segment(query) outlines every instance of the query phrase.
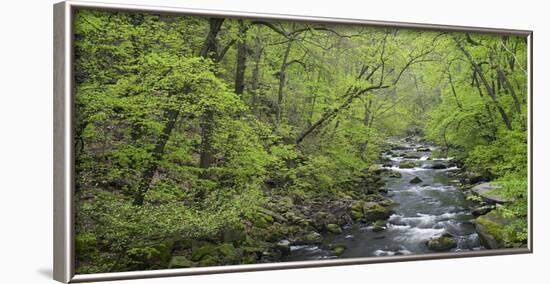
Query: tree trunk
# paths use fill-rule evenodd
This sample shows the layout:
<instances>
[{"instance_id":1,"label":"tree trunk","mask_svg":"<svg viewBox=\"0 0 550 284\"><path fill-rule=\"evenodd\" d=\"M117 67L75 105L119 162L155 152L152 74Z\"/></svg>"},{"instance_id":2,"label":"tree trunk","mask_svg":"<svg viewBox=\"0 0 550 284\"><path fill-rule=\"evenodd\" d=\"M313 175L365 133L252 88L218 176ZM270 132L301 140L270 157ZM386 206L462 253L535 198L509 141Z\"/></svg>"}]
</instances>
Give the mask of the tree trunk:
<instances>
[{"instance_id":1,"label":"tree trunk","mask_svg":"<svg viewBox=\"0 0 550 284\"><path fill-rule=\"evenodd\" d=\"M494 90L489 83L483 72L480 66L475 60L471 54L463 47L457 39L455 39L459 48L462 52L467 58L471 64L486 90L500 114L503 121L507 129L510 130L512 129L511 123L506 113L498 101L495 94Z\"/></svg>"},{"instance_id":2,"label":"tree trunk","mask_svg":"<svg viewBox=\"0 0 550 284\"><path fill-rule=\"evenodd\" d=\"M292 40L289 40L283 56L283 60L281 66L279 74L279 84L278 88L277 107L276 124L279 124L281 120L282 115L282 111L283 105L282 107L284 96L284 89L286 81L286 72L288 65L287 63L291 48L292 44Z\"/></svg>"},{"instance_id":3,"label":"tree trunk","mask_svg":"<svg viewBox=\"0 0 550 284\"><path fill-rule=\"evenodd\" d=\"M342 110L349 106L354 100L356 98L363 94L373 90L385 88L389 86L374 86L358 91L357 91L352 94L349 94L353 92L351 88L346 92L348 94L348 98L338 107L328 111L318 120L314 123L299 136L296 140L296 144L300 144L303 140L315 130L320 127L326 122L331 119Z\"/></svg>"},{"instance_id":4,"label":"tree trunk","mask_svg":"<svg viewBox=\"0 0 550 284\"><path fill-rule=\"evenodd\" d=\"M149 189L154 176L157 170L158 166L158 162L162 159L164 152L165 147L179 115L179 111L173 110L166 111L166 115L168 119L166 124L153 150L151 163L147 167L142 174L142 178L138 186L137 192L134 198L134 205L142 205L144 201L145 194Z\"/></svg>"},{"instance_id":5,"label":"tree trunk","mask_svg":"<svg viewBox=\"0 0 550 284\"><path fill-rule=\"evenodd\" d=\"M213 155L212 137L215 125L214 111L205 111L205 112L200 119L201 133L200 158L199 164L200 168L205 169L209 167L214 162ZM210 20L210 30L201 52L200 56L214 60L219 59L217 55L218 46L217 37L223 23L224 19L212 18ZM203 177L207 174L203 172Z\"/></svg>"},{"instance_id":6,"label":"tree trunk","mask_svg":"<svg viewBox=\"0 0 550 284\"><path fill-rule=\"evenodd\" d=\"M257 101L259 94L260 69L261 63L261 58L263 49L261 45L260 39L257 37L255 38L254 61L254 68L252 74L252 84L251 82L252 93L251 106L253 113L257 115Z\"/></svg>"},{"instance_id":7,"label":"tree trunk","mask_svg":"<svg viewBox=\"0 0 550 284\"><path fill-rule=\"evenodd\" d=\"M247 29L243 21L244 20L239 20L239 38L237 42L237 56L236 61L235 84L235 93L242 97L245 85L246 56L247 49L246 44L246 33Z\"/></svg>"},{"instance_id":8,"label":"tree trunk","mask_svg":"<svg viewBox=\"0 0 550 284\"><path fill-rule=\"evenodd\" d=\"M518 98L513 87L510 83L507 77L503 71L499 68L498 72L499 74L500 79L503 83L503 84L508 91L509 93L512 97L514 102L514 106L517 113L520 113L521 111L521 106Z\"/></svg>"}]
</instances>

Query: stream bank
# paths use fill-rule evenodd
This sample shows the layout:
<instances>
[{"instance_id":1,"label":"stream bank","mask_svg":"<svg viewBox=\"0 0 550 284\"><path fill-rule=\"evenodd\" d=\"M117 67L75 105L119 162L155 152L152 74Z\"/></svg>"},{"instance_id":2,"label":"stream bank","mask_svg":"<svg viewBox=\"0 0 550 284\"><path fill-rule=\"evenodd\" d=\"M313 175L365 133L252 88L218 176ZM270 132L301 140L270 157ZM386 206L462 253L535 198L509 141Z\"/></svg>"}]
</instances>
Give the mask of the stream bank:
<instances>
[{"instance_id":1,"label":"stream bank","mask_svg":"<svg viewBox=\"0 0 550 284\"><path fill-rule=\"evenodd\" d=\"M372 166L340 188L338 196L319 196L307 198L299 193L288 195L279 195L275 192L265 207L261 209L253 222L245 223L242 228L227 229L218 239L175 242L170 268L250 263L261 263L359 257L403 255L425 253L471 251L510 246L497 235L502 227L502 216L496 216L496 204L486 200L480 202L467 197L478 192L470 189L483 180L479 177L464 171L450 158L434 158L437 147L413 137L391 140L389 149L382 155L380 163Z\"/></svg>"}]
</instances>

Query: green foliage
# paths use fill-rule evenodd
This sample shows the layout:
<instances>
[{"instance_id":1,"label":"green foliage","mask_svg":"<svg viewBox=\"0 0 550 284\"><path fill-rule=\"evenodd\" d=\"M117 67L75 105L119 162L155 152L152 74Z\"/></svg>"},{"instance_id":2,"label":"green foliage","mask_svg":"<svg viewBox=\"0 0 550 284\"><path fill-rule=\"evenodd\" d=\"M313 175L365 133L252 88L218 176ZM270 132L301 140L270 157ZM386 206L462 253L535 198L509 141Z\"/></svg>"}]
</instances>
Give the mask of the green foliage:
<instances>
[{"instance_id":1,"label":"green foliage","mask_svg":"<svg viewBox=\"0 0 550 284\"><path fill-rule=\"evenodd\" d=\"M487 145L480 145L473 148L466 159L466 163L476 171L479 172L488 171L492 176L501 177L514 174L525 177L527 176L527 141L525 132L513 131L504 131L498 138Z\"/></svg>"},{"instance_id":2,"label":"green foliage","mask_svg":"<svg viewBox=\"0 0 550 284\"><path fill-rule=\"evenodd\" d=\"M508 174L495 182L503 188L498 193L509 200L513 200L515 201L499 208L499 210L504 217L510 218L514 218L514 221L505 228L506 232L510 239L520 242L526 242L528 235L527 223L528 209L528 199L527 192L528 184L526 175Z\"/></svg>"},{"instance_id":3,"label":"green foliage","mask_svg":"<svg viewBox=\"0 0 550 284\"><path fill-rule=\"evenodd\" d=\"M253 252L239 261L234 244L221 244L217 250L231 263L254 262L264 240L273 237L269 227L277 227L285 237L295 230L278 223L285 218L262 214L274 200L288 210L295 200L314 199L324 201L348 195L370 166L378 162L389 136L422 135L444 147L441 156L454 155L470 169L496 178L516 202L502 208L504 214L522 217L513 228L517 239L525 238L526 138L526 46L524 38L474 35L470 40L461 34L441 34L433 32L299 23L263 23L225 19L219 30L214 30L213 20L200 17L80 10L75 15L75 81L76 233L77 273L85 273L165 268L169 266L173 242L189 239L220 243L226 230L242 231ZM474 73L465 51L482 64L481 69L494 86L495 98L490 96ZM220 260L207 255L197 263L183 260L184 266L218 264ZM237 91L238 72L244 75L242 92ZM507 115L510 125L504 124L500 112ZM238 48L244 45L244 62Z\"/></svg>"}]
</instances>

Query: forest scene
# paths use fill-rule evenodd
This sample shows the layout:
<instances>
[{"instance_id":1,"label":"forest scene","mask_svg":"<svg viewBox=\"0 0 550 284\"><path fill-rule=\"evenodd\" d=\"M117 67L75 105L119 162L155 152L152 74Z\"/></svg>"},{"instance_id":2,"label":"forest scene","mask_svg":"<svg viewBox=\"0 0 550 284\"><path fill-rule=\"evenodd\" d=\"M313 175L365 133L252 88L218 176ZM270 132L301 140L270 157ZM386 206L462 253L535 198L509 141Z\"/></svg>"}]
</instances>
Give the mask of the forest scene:
<instances>
[{"instance_id":1,"label":"forest scene","mask_svg":"<svg viewBox=\"0 0 550 284\"><path fill-rule=\"evenodd\" d=\"M75 242L76 274L247 264L468 251L527 247L528 235L528 44L525 36L420 30L292 21L275 21L80 9L74 18L74 56Z\"/></svg>"}]
</instances>

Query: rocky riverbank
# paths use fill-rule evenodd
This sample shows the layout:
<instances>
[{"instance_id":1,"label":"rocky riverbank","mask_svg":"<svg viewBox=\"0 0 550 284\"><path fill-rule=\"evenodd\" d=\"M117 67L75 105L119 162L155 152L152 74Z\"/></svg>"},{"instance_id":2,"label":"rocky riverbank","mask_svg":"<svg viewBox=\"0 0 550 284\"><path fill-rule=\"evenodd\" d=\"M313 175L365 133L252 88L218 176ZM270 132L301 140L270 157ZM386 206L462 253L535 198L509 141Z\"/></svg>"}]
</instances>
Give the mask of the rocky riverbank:
<instances>
[{"instance_id":1,"label":"rocky riverbank","mask_svg":"<svg viewBox=\"0 0 550 284\"><path fill-rule=\"evenodd\" d=\"M486 179L462 167L462 163L451 158L437 156L434 147L413 137L399 143L389 143L378 164L373 165L338 188L337 193L319 193L306 195L302 192L272 192L265 207L259 208L255 216L243 219L241 226L226 229L215 238L199 240L177 240L170 242L171 250L168 267L176 268L236 264L277 262L292 260L381 255L470 250L489 248L514 247L520 245L504 237L503 228L511 222L494 209L504 200L497 200L493 191L487 190L491 185L484 183ZM465 196L478 196L469 199Z\"/></svg>"},{"instance_id":2,"label":"rocky riverbank","mask_svg":"<svg viewBox=\"0 0 550 284\"><path fill-rule=\"evenodd\" d=\"M386 194L385 182L381 176L389 172L380 166L373 166L363 171L363 173L340 187L338 196L324 195L310 196L306 197L297 193L286 195L275 192L265 207L259 209L255 217L244 220L242 226L237 228L228 228L217 238L205 240L176 240L173 244L169 268L196 267L218 265L275 262L282 261L295 247L316 245L321 246L335 256L342 253L347 247L328 242L324 239L328 236L341 234L344 229L357 224L369 224L373 225L379 220L384 220L390 217L394 203Z\"/></svg>"}]
</instances>

